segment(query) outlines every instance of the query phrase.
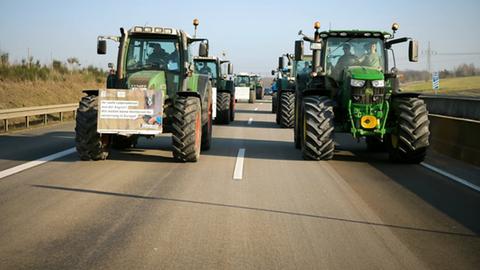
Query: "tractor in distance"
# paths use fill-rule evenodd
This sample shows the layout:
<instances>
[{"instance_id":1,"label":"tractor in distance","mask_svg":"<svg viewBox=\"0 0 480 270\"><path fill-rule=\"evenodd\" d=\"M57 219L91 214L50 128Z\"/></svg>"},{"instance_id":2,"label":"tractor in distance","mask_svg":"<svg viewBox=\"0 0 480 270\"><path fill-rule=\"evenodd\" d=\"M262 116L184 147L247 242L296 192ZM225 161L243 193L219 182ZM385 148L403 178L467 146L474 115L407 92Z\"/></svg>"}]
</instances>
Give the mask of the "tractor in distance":
<instances>
[{"instance_id":1,"label":"tractor in distance","mask_svg":"<svg viewBox=\"0 0 480 270\"><path fill-rule=\"evenodd\" d=\"M301 149L304 158L314 160L328 160L334 156L334 141L333 136L335 132L346 132L359 139L365 137L368 149L373 150L387 150L391 161L406 163L418 163L424 160L429 143L429 121L426 105L417 93L402 92L399 88L399 84L392 45L409 41L409 61L418 62L418 42L408 37L394 38L399 26L396 22L392 26L392 33L380 31L340 30L319 31L320 23L316 21L314 37L305 36L300 30L299 35L303 36L303 40L296 41L295 52L295 60L301 60L303 55L304 41L308 41L313 52L312 61L312 73L298 75L296 95L294 139L296 147Z\"/></svg>"},{"instance_id":2,"label":"tractor in distance","mask_svg":"<svg viewBox=\"0 0 480 270\"><path fill-rule=\"evenodd\" d=\"M292 60L293 56L289 54L285 54L280 57L276 74L276 85L277 91L273 94L272 99L272 110L276 115L276 123L285 128L292 128L294 125L294 115L295 93L295 77L293 74ZM286 65L285 61L286 58L288 61ZM272 71L273 76L276 71Z\"/></svg>"},{"instance_id":3,"label":"tractor in distance","mask_svg":"<svg viewBox=\"0 0 480 270\"><path fill-rule=\"evenodd\" d=\"M253 86L253 84L251 76L249 73L240 73L235 75L234 84L235 86L236 100L248 100L249 103L254 103L256 99L256 90Z\"/></svg>"},{"instance_id":4,"label":"tractor in distance","mask_svg":"<svg viewBox=\"0 0 480 270\"><path fill-rule=\"evenodd\" d=\"M116 71L108 76L106 89L82 91L87 95L81 99L76 118L76 148L81 160L102 160L108 158L110 147L125 148L135 146L138 136L144 136L151 138L162 133L172 133L173 159L182 162L196 162L200 156L200 151L209 149L212 135L212 87L208 76L196 73L190 49L193 43L199 42L199 56L208 57L208 40L204 38L193 38L183 31L167 27L135 26L127 31L120 27L120 36L99 36L97 42L97 54L106 54L107 48L106 40L112 40L119 43ZM195 29L199 20L194 20Z\"/></svg>"},{"instance_id":5,"label":"tractor in distance","mask_svg":"<svg viewBox=\"0 0 480 270\"><path fill-rule=\"evenodd\" d=\"M263 86L262 78L257 74L252 74L251 77L251 88L252 86L255 90L256 96L256 100L261 100L263 99L265 94Z\"/></svg>"},{"instance_id":6,"label":"tractor in distance","mask_svg":"<svg viewBox=\"0 0 480 270\"><path fill-rule=\"evenodd\" d=\"M208 75L212 81L214 102L213 107L213 116L215 124L228 124L234 120L235 108L235 89L233 81L230 76L233 74L233 67L229 60L222 60L217 57L201 57L199 56L194 58L195 66L195 71L198 73ZM222 66L226 66L227 70L226 74L222 70Z\"/></svg>"}]
</instances>

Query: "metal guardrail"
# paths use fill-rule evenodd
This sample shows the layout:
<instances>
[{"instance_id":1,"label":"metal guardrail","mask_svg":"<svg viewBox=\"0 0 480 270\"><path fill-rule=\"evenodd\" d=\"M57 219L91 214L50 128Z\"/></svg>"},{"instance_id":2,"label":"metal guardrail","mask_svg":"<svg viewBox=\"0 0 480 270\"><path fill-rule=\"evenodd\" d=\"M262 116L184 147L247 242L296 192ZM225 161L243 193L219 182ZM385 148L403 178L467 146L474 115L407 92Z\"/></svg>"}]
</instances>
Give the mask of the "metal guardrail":
<instances>
[{"instance_id":1,"label":"metal guardrail","mask_svg":"<svg viewBox=\"0 0 480 270\"><path fill-rule=\"evenodd\" d=\"M29 128L31 116L43 115L43 122L45 126L48 122L48 115L53 114L59 113L60 117L60 121L63 121L64 112L73 112L74 116L78 107L78 103L73 103L69 104L52 105L44 106L40 106L20 108L12 109L0 110L0 120L4 120L4 129L7 133L9 129L9 119L18 118L25 118L25 127Z\"/></svg>"},{"instance_id":2,"label":"metal guardrail","mask_svg":"<svg viewBox=\"0 0 480 270\"><path fill-rule=\"evenodd\" d=\"M421 95L420 97L424 100L427 105L428 110L430 114L442 115L447 116L466 119L473 120L480 120L480 98L460 96L438 95Z\"/></svg>"}]
</instances>

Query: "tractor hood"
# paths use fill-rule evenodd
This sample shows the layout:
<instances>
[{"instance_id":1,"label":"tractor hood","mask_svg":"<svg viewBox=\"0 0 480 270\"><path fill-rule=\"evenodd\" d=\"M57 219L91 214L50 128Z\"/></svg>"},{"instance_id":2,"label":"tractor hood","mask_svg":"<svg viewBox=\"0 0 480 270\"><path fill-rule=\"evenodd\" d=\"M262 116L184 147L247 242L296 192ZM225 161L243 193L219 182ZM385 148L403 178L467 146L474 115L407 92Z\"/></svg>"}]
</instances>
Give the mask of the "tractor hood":
<instances>
[{"instance_id":1,"label":"tractor hood","mask_svg":"<svg viewBox=\"0 0 480 270\"><path fill-rule=\"evenodd\" d=\"M363 80L383 80L384 76L382 71L375 68L362 66L352 66L347 69L347 73L352 79Z\"/></svg>"},{"instance_id":2,"label":"tractor hood","mask_svg":"<svg viewBox=\"0 0 480 270\"><path fill-rule=\"evenodd\" d=\"M155 90L164 92L166 95L166 79L165 72L156 70L150 70L146 71L140 71L133 73L128 76L127 83L127 88L146 88L150 90Z\"/></svg>"}]
</instances>

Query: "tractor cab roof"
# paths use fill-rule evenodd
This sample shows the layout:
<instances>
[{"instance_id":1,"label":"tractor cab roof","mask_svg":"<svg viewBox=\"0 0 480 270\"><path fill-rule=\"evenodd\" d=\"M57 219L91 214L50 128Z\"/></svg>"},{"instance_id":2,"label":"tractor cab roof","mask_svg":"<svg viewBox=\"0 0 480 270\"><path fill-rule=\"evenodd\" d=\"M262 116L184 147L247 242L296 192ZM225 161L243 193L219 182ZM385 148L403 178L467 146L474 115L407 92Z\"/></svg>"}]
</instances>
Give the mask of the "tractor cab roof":
<instances>
[{"instance_id":1,"label":"tractor cab roof","mask_svg":"<svg viewBox=\"0 0 480 270\"><path fill-rule=\"evenodd\" d=\"M371 38L373 37L378 38L387 39L392 37L391 33L374 30L328 30L330 31L326 31L320 32L320 37L322 38L335 37L342 37Z\"/></svg>"},{"instance_id":2,"label":"tractor cab roof","mask_svg":"<svg viewBox=\"0 0 480 270\"><path fill-rule=\"evenodd\" d=\"M183 31L172 28L167 27L141 26L133 26L128 32L129 35L141 34L145 34L166 35L171 35L178 36Z\"/></svg>"}]
</instances>

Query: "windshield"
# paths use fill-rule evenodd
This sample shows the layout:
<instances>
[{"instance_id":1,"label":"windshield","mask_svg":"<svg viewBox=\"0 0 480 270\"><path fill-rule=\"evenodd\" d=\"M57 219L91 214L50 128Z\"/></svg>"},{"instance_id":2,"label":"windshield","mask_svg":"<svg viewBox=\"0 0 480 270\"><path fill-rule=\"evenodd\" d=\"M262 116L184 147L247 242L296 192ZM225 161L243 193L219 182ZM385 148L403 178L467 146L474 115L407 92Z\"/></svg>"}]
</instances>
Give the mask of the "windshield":
<instances>
[{"instance_id":1,"label":"windshield","mask_svg":"<svg viewBox=\"0 0 480 270\"><path fill-rule=\"evenodd\" d=\"M295 73L298 74L309 74L311 71L311 61L306 61L302 60L300 61L296 61L295 64Z\"/></svg>"},{"instance_id":2,"label":"windshield","mask_svg":"<svg viewBox=\"0 0 480 270\"><path fill-rule=\"evenodd\" d=\"M325 62L327 75L331 76L338 81L342 80L343 71L350 66L364 66L376 68L383 71L385 70L383 41L378 38L370 38L332 37L327 40L325 49L326 51Z\"/></svg>"},{"instance_id":3,"label":"windshield","mask_svg":"<svg viewBox=\"0 0 480 270\"><path fill-rule=\"evenodd\" d=\"M179 45L177 39L160 39L138 38L132 38L129 43L126 62L127 72L141 70L158 70L179 71L180 66L179 63Z\"/></svg>"},{"instance_id":4,"label":"windshield","mask_svg":"<svg viewBox=\"0 0 480 270\"><path fill-rule=\"evenodd\" d=\"M250 83L250 77L248 76L237 76L235 79L235 85L240 86L238 85L243 85L248 86Z\"/></svg>"},{"instance_id":5,"label":"windshield","mask_svg":"<svg viewBox=\"0 0 480 270\"><path fill-rule=\"evenodd\" d=\"M195 71L198 73L208 75L214 80L218 79L217 78L217 67L216 62L210 61L200 61L196 60L195 63Z\"/></svg>"}]
</instances>

